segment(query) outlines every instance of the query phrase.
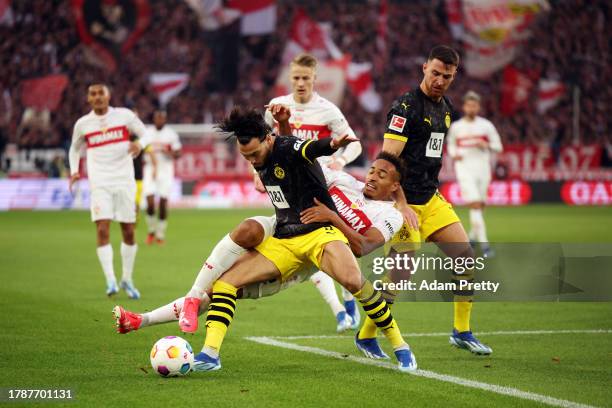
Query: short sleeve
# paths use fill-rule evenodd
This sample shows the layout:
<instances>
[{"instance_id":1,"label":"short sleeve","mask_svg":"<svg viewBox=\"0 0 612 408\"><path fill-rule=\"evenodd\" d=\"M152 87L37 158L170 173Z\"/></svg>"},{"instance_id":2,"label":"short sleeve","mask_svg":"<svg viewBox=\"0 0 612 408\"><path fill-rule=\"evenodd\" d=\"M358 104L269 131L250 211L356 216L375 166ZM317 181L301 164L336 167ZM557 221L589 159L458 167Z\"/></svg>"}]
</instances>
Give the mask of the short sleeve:
<instances>
[{"instance_id":1,"label":"short sleeve","mask_svg":"<svg viewBox=\"0 0 612 408\"><path fill-rule=\"evenodd\" d=\"M177 151L181 150L182 146L179 135L178 136L177 132L171 129L172 138L171 149L175 151Z\"/></svg>"},{"instance_id":2,"label":"short sleeve","mask_svg":"<svg viewBox=\"0 0 612 408\"><path fill-rule=\"evenodd\" d=\"M133 111L128 110L128 121L127 126L131 134L135 135L139 138L141 138L145 135L146 129L144 124Z\"/></svg>"},{"instance_id":3,"label":"short sleeve","mask_svg":"<svg viewBox=\"0 0 612 408\"><path fill-rule=\"evenodd\" d=\"M332 115L328 124L328 126L331 131L333 138L338 138L343 136L347 134L352 137L355 137L355 133L349 125L348 122L340 110L336 106L332 111Z\"/></svg>"},{"instance_id":4,"label":"short sleeve","mask_svg":"<svg viewBox=\"0 0 612 408\"><path fill-rule=\"evenodd\" d=\"M416 117L416 106L405 98L400 98L394 102L387 115L386 128L384 136L385 139L389 139L398 140L404 142L408 140L410 130L414 128L417 124Z\"/></svg>"},{"instance_id":5,"label":"short sleeve","mask_svg":"<svg viewBox=\"0 0 612 408\"><path fill-rule=\"evenodd\" d=\"M400 212L394 208L391 208L381 213L377 218L373 224L373 227L378 229L384 237L385 242L390 241L393 236L400 230L403 224L403 218Z\"/></svg>"}]
</instances>

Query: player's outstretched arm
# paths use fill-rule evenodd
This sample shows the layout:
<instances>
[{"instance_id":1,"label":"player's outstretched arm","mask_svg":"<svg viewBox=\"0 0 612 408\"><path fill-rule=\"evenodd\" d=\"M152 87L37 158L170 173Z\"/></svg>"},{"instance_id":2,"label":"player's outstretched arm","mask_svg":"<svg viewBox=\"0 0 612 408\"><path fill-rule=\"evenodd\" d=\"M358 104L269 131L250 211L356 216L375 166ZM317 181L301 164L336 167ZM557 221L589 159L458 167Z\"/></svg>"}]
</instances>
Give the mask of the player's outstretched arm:
<instances>
[{"instance_id":1,"label":"player's outstretched arm","mask_svg":"<svg viewBox=\"0 0 612 408\"><path fill-rule=\"evenodd\" d=\"M318 222L329 222L341 231L347 238L352 251L356 257L360 257L369 253L384 244L385 240L382 234L375 228L371 228L363 235L359 234L349 226L334 212L315 198L315 206L309 208L301 212L301 221L306 224Z\"/></svg>"}]
</instances>

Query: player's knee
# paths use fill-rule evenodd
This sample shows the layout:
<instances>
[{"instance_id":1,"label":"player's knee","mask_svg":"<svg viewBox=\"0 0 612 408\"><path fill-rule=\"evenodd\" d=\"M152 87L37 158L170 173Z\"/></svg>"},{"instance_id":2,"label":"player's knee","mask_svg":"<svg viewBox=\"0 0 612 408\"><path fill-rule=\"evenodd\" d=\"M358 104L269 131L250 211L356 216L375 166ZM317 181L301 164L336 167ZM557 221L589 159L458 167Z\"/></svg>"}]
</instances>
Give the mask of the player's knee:
<instances>
[{"instance_id":1,"label":"player's knee","mask_svg":"<svg viewBox=\"0 0 612 408\"><path fill-rule=\"evenodd\" d=\"M101 245L105 245L109 243L110 236L110 232L108 227L104 226L98 226L97 229L97 237L98 245L103 246Z\"/></svg>"},{"instance_id":2,"label":"player's knee","mask_svg":"<svg viewBox=\"0 0 612 408\"><path fill-rule=\"evenodd\" d=\"M159 213L159 217L162 221L163 220L167 219L167 202L164 198L164 200L160 200Z\"/></svg>"},{"instance_id":3,"label":"player's knee","mask_svg":"<svg viewBox=\"0 0 612 408\"><path fill-rule=\"evenodd\" d=\"M236 244L244 248L252 248L258 245L263 240L264 232L263 228L258 222L249 219L242 222L231 232L230 237Z\"/></svg>"},{"instance_id":4,"label":"player's knee","mask_svg":"<svg viewBox=\"0 0 612 408\"><path fill-rule=\"evenodd\" d=\"M131 228L128 226L126 226L122 228L123 242L128 245L133 245L135 242L135 236L133 227Z\"/></svg>"},{"instance_id":5,"label":"player's knee","mask_svg":"<svg viewBox=\"0 0 612 408\"><path fill-rule=\"evenodd\" d=\"M353 272L343 277L341 277L339 283L347 290L351 293L355 293L359 291L363 285L362 277L359 271L356 268Z\"/></svg>"}]
</instances>

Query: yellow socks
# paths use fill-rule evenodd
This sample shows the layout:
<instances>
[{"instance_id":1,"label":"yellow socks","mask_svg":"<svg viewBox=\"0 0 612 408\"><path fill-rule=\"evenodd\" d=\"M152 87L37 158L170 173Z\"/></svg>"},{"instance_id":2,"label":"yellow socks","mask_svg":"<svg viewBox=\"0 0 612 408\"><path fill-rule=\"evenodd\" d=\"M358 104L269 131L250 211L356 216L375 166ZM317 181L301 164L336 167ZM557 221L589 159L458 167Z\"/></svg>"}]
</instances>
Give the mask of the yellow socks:
<instances>
[{"instance_id":1,"label":"yellow socks","mask_svg":"<svg viewBox=\"0 0 612 408\"><path fill-rule=\"evenodd\" d=\"M360 302L365 312L374 326L381 329L390 342L393 348L395 349L406 344L386 302L380 292L375 290L370 282L366 281L360 291L352 295Z\"/></svg>"},{"instance_id":2,"label":"yellow socks","mask_svg":"<svg viewBox=\"0 0 612 408\"><path fill-rule=\"evenodd\" d=\"M459 332L470 331L470 319L473 302L469 301L454 301L454 328Z\"/></svg>"},{"instance_id":3,"label":"yellow socks","mask_svg":"<svg viewBox=\"0 0 612 408\"><path fill-rule=\"evenodd\" d=\"M377 335L377 327L373 320L366 316L363 324L359 331L358 336L359 339L371 338L375 338ZM387 303L388 307L391 308L393 304L394 300L397 295L399 291L383 290L380 292ZM387 283L392 282L388 276L384 276L381 280L383 283Z\"/></svg>"},{"instance_id":4,"label":"yellow socks","mask_svg":"<svg viewBox=\"0 0 612 408\"><path fill-rule=\"evenodd\" d=\"M236 302L237 288L230 284L220 281L216 281L213 286L212 291L212 298L209 307L206 322L206 337L204 346L212 348L218 352L229 327L233 319L236 306Z\"/></svg>"},{"instance_id":5,"label":"yellow socks","mask_svg":"<svg viewBox=\"0 0 612 408\"><path fill-rule=\"evenodd\" d=\"M472 302L474 294L474 290L459 290L458 288L461 281L474 282L474 275L473 270L469 270L462 274L453 274L452 280L456 285L457 289L453 291L454 295L454 328L459 332L470 331L470 320L472 307L473 303Z\"/></svg>"}]
</instances>

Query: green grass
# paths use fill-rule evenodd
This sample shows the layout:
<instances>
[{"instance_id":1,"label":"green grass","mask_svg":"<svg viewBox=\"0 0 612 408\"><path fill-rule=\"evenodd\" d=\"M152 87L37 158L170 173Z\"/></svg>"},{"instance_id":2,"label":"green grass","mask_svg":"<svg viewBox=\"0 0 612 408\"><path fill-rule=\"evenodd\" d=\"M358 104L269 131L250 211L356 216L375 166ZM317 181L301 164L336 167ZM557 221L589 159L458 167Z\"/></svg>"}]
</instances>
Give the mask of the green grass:
<instances>
[{"instance_id":1,"label":"green grass","mask_svg":"<svg viewBox=\"0 0 612 408\"><path fill-rule=\"evenodd\" d=\"M148 354L153 343L162 336L179 334L177 324L156 326L126 335L116 335L110 311L116 302L136 311L149 310L183 295L215 242L246 216L263 211L228 210L224 211L172 211L166 247L139 246L135 277L144 298L130 302L123 293L111 301L104 296L104 281L95 253L95 231L86 212L20 212L0 213L0 310L0 387L25 388L74 387L78 401L67 406L327 406L539 406L543 404L342 360L253 343L246 336L334 335L335 324L328 308L310 284L303 284L268 299L239 301L236 317L223 347L223 370L212 373L194 373L182 379L162 379L150 370ZM490 358L480 358L450 347L445 336L408 338L422 369L598 406L612 406L612 334L482 335L495 351ZM532 206L516 208L488 208L486 216L491 240L501 242L611 242L612 208L573 208L562 206ZM612 303L476 303L472 317L475 331L599 329L612 329ZM443 303L405 303L394 306L394 314L404 332L423 333L448 332L452 321L452 305ZM349 335L337 338L287 340L294 343L358 356ZM119 231L116 225L111 231L115 249L116 272L120 270ZM201 347L204 332L187 338L197 350ZM144 225L139 225L139 243L144 241ZM459 209L461 219L466 219L467 211Z\"/></svg>"}]
</instances>

